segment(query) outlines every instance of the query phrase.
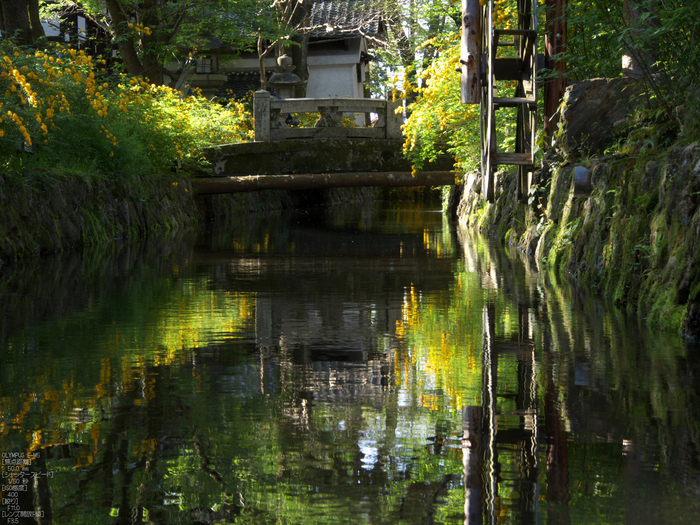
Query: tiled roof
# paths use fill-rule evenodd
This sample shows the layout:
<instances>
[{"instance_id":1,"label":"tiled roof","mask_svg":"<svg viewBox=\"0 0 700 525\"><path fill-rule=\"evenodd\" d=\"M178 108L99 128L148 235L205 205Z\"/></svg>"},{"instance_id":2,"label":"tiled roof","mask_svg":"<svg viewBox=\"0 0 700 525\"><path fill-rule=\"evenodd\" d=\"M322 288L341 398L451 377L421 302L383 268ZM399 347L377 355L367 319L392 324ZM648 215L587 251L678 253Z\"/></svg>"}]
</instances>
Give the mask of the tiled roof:
<instances>
[{"instance_id":1,"label":"tiled roof","mask_svg":"<svg viewBox=\"0 0 700 525\"><path fill-rule=\"evenodd\" d=\"M367 7L372 3L365 0L316 0L311 10L310 21L311 30L309 36L324 38L336 38L340 36L359 36L363 34L373 36L377 36L384 32L383 22L379 10L375 7Z\"/></svg>"},{"instance_id":2,"label":"tiled roof","mask_svg":"<svg viewBox=\"0 0 700 525\"><path fill-rule=\"evenodd\" d=\"M239 99L244 97L251 91L255 91L261 89L260 76L259 71L240 71L238 72L233 72L229 74L226 82L219 88L218 96L224 98L230 98Z\"/></svg>"}]
</instances>

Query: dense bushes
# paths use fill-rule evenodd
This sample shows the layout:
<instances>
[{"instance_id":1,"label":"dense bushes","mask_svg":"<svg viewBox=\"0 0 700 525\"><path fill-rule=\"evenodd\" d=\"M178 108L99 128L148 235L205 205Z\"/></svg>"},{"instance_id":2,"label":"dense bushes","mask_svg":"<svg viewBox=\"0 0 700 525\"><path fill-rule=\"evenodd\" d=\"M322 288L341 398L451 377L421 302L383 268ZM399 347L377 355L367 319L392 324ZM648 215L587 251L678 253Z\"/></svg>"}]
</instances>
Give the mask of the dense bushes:
<instances>
[{"instance_id":1,"label":"dense bushes","mask_svg":"<svg viewBox=\"0 0 700 525\"><path fill-rule=\"evenodd\" d=\"M110 74L99 61L71 47L53 43L44 49L20 48L7 41L0 44L0 167L5 174L23 175L49 173L57 175L79 173L102 177L158 174L180 166L194 171L203 161L201 151L205 146L248 140L252 132L252 117L242 103L232 102L225 106L209 102L200 96L185 96L170 88L152 86L141 79L120 74Z\"/></svg>"}]
</instances>

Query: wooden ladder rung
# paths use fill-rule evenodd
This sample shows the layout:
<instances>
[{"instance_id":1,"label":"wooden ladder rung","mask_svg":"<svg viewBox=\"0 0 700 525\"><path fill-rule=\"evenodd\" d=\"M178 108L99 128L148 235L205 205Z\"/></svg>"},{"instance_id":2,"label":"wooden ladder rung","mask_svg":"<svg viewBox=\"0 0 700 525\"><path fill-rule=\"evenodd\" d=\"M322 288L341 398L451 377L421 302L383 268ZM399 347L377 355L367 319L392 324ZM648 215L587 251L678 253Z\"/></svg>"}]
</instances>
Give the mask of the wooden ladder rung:
<instances>
[{"instance_id":1,"label":"wooden ladder rung","mask_svg":"<svg viewBox=\"0 0 700 525\"><path fill-rule=\"evenodd\" d=\"M536 99L527 97L493 97L493 103L496 108L501 107L517 107L523 105L536 105Z\"/></svg>"},{"instance_id":2,"label":"wooden ladder rung","mask_svg":"<svg viewBox=\"0 0 700 525\"><path fill-rule=\"evenodd\" d=\"M495 45L498 46L511 47L515 45L515 39L507 41L501 42L500 39L501 36L524 36L529 43L535 43L537 38L537 31L533 30L518 30L514 29L510 30L504 30L494 29L494 35ZM526 45L527 48L531 47L530 45Z\"/></svg>"},{"instance_id":3,"label":"wooden ladder rung","mask_svg":"<svg viewBox=\"0 0 700 525\"><path fill-rule=\"evenodd\" d=\"M531 152L517 153L506 153L496 152L494 158L494 163L497 165L508 165L529 166L533 166L533 157Z\"/></svg>"},{"instance_id":4,"label":"wooden ladder rung","mask_svg":"<svg viewBox=\"0 0 700 525\"><path fill-rule=\"evenodd\" d=\"M535 39L537 35L537 31L529 29L494 29L494 34L500 36L500 35L511 36L529 36Z\"/></svg>"}]
</instances>

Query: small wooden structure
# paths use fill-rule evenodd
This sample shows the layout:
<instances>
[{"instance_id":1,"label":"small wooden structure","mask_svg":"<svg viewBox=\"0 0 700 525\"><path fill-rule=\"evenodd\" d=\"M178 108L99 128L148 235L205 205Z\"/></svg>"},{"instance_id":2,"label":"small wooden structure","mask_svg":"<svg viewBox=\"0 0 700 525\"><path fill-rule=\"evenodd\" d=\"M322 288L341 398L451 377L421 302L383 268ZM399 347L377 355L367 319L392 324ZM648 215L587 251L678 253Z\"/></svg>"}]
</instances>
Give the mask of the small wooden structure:
<instances>
[{"instance_id":1,"label":"small wooden structure","mask_svg":"<svg viewBox=\"0 0 700 525\"><path fill-rule=\"evenodd\" d=\"M487 201L493 202L495 194L494 169L500 165L514 165L519 166L518 192L521 199L527 199L534 164L535 136L537 125L537 71L538 67L536 2L529 0L512 0L516 5L517 19L514 28L497 28L494 23L494 0L487 0L484 6L479 0L462 0L462 51L460 60L462 77L462 103L481 105L481 147L482 194ZM499 151L496 134L496 113L503 108L515 108L516 138L514 151ZM515 81L515 88L512 96L500 96L496 89L496 81ZM499 48L510 52L498 54Z\"/></svg>"},{"instance_id":2,"label":"small wooden structure","mask_svg":"<svg viewBox=\"0 0 700 525\"><path fill-rule=\"evenodd\" d=\"M319 98L281 99L273 98L265 89L254 93L255 142L275 140L317 138L357 138L402 140L401 126L402 122L402 114L395 114L400 102L389 99L349 98ZM317 112L320 116L314 127L305 128L287 125L285 115ZM342 120L345 114L351 121L357 114L366 115L377 114L376 123L371 127L343 126Z\"/></svg>"}]
</instances>

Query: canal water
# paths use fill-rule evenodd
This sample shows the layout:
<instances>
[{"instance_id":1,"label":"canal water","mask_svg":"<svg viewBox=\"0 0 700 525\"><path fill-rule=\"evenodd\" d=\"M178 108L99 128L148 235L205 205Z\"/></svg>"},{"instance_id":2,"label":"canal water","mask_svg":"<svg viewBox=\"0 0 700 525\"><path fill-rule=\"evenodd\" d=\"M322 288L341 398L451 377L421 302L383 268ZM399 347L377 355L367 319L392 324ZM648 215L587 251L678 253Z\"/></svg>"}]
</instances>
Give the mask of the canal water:
<instances>
[{"instance_id":1,"label":"canal water","mask_svg":"<svg viewBox=\"0 0 700 525\"><path fill-rule=\"evenodd\" d=\"M134 243L120 242L42 259L0 272L0 449L2 453L2 523L113 524L275 523L280 524L458 524L681 524L700 523L700 358L676 337L655 332L538 269L518 255L472 232L456 229L437 209L357 207L272 215L216 225L201 232Z\"/></svg>"}]
</instances>

